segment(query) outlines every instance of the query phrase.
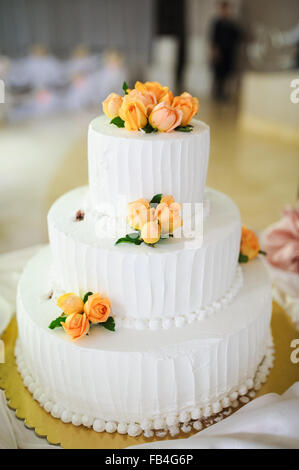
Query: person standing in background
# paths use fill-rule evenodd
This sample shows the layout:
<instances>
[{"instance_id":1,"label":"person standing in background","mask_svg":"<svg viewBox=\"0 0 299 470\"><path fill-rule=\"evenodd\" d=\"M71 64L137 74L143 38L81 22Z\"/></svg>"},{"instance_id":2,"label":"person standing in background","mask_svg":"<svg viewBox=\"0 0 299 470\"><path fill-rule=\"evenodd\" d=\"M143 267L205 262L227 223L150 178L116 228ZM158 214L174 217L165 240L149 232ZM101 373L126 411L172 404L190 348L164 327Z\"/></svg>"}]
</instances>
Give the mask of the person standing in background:
<instances>
[{"instance_id":1,"label":"person standing in background","mask_svg":"<svg viewBox=\"0 0 299 470\"><path fill-rule=\"evenodd\" d=\"M222 1L219 6L219 13L212 23L210 33L211 55L211 63L213 74L213 96L218 100L225 100L228 98L227 89L227 85L228 81L233 74L235 70L238 49L242 36L241 30L235 21L231 17L230 6L229 2Z\"/></svg>"}]
</instances>

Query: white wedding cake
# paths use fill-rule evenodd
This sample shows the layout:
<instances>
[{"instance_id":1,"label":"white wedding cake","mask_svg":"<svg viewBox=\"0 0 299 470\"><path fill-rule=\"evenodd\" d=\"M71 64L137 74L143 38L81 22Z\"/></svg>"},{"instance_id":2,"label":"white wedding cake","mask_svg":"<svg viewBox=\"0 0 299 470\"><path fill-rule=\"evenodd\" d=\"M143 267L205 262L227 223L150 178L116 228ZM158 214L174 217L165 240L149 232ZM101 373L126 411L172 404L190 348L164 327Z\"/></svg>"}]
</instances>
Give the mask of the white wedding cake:
<instances>
[{"instance_id":1,"label":"white wedding cake","mask_svg":"<svg viewBox=\"0 0 299 470\"><path fill-rule=\"evenodd\" d=\"M53 204L48 216L50 246L45 248L28 263L18 286L17 313L19 337L16 348L17 363L25 384L38 402L55 417L78 426L82 424L97 431L116 432L136 436L144 432L145 436L172 434L201 428L204 420L225 416L242 401L246 402L263 383L272 364L271 309L271 284L249 230L243 230L240 256L241 224L238 208L225 194L205 187L209 156L209 126L193 118L198 108L196 99L187 94L174 98L166 87L148 82L136 86L135 91L127 90L124 98L112 93L104 103L105 116L98 117L89 125L88 142L89 185L69 192ZM118 242L117 227L127 214L128 204L134 214L135 237L126 234L126 222L121 225L124 237ZM178 215L181 205L191 205L190 234L182 233L189 217ZM178 225L168 230L168 236L162 236L165 212ZM197 210L201 213L202 237L193 236ZM146 223L136 223L137 207L146 207ZM146 236L145 226L153 228L156 235ZM237 262L252 259L248 264Z\"/></svg>"}]
</instances>

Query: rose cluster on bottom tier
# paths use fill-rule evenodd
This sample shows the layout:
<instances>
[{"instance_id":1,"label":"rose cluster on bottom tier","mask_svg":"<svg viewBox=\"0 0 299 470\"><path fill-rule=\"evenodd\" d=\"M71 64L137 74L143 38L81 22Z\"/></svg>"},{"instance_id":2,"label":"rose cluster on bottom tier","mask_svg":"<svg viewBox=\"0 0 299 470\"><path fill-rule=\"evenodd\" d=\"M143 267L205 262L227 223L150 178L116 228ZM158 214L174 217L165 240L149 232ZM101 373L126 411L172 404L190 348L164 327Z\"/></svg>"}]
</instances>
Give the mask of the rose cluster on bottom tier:
<instances>
[{"instance_id":1,"label":"rose cluster on bottom tier","mask_svg":"<svg viewBox=\"0 0 299 470\"><path fill-rule=\"evenodd\" d=\"M62 315L58 317L50 323L49 328L54 329L58 327L63 327L64 331L75 341L86 335L90 329L90 324L102 326L111 331L115 331L115 324L114 319L110 317L111 309L110 300L101 296L99 293L87 292L82 300L78 295L71 293L67 293L60 296L57 301L57 305L63 311Z\"/></svg>"}]
</instances>

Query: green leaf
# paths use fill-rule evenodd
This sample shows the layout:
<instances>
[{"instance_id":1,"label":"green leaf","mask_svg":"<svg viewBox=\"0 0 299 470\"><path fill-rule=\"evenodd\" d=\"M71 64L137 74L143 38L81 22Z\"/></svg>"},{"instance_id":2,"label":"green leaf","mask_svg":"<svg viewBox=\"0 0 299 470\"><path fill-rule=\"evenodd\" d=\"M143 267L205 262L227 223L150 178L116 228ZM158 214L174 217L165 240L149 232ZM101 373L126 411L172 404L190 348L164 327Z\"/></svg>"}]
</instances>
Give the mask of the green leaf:
<instances>
[{"instance_id":1,"label":"green leaf","mask_svg":"<svg viewBox=\"0 0 299 470\"><path fill-rule=\"evenodd\" d=\"M126 95L127 94L128 94L127 88L128 90L128 86L126 82L127 81L124 81L122 87L122 88Z\"/></svg>"},{"instance_id":2,"label":"green leaf","mask_svg":"<svg viewBox=\"0 0 299 470\"><path fill-rule=\"evenodd\" d=\"M259 254L261 254L265 256L268 254L264 251L262 250L259 250Z\"/></svg>"},{"instance_id":3,"label":"green leaf","mask_svg":"<svg viewBox=\"0 0 299 470\"><path fill-rule=\"evenodd\" d=\"M115 322L113 317L109 317L106 322L102 323L99 323L100 326L102 326L107 329L111 331L115 331Z\"/></svg>"},{"instance_id":4,"label":"green leaf","mask_svg":"<svg viewBox=\"0 0 299 470\"><path fill-rule=\"evenodd\" d=\"M115 243L115 245L117 245L123 243L134 243L134 241L127 238L125 237L121 237L123 238L119 238Z\"/></svg>"},{"instance_id":5,"label":"green leaf","mask_svg":"<svg viewBox=\"0 0 299 470\"><path fill-rule=\"evenodd\" d=\"M239 255L239 263L247 263L249 259L247 255L243 255L241 252Z\"/></svg>"},{"instance_id":6,"label":"green leaf","mask_svg":"<svg viewBox=\"0 0 299 470\"><path fill-rule=\"evenodd\" d=\"M88 292L84 295L83 300L84 305L87 301L89 296L94 294L92 293L94 292Z\"/></svg>"},{"instance_id":7,"label":"green leaf","mask_svg":"<svg viewBox=\"0 0 299 470\"><path fill-rule=\"evenodd\" d=\"M151 203L158 203L158 204L160 203L162 198L162 194L158 194L154 196L150 202Z\"/></svg>"},{"instance_id":8,"label":"green leaf","mask_svg":"<svg viewBox=\"0 0 299 470\"><path fill-rule=\"evenodd\" d=\"M157 128L153 128L150 124L151 123L147 123L147 125L141 129L146 133L153 133L158 132L158 129Z\"/></svg>"},{"instance_id":9,"label":"green leaf","mask_svg":"<svg viewBox=\"0 0 299 470\"><path fill-rule=\"evenodd\" d=\"M183 126L179 126L174 129L175 131L184 132L191 132L193 128L193 126L189 124L190 125Z\"/></svg>"},{"instance_id":10,"label":"green leaf","mask_svg":"<svg viewBox=\"0 0 299 470\"><path fill-rule=\"evenodd\" d=\"M119 239L115 242L115 245L117 245L121 243L129 243L137 245L140 245L143 241L142 239L135 237L133 238L128 235L126 235L126 236Z\"/></svg>"},{"instance_id":11,"label":"green leaf","mask_svg":"<svg viewBox=\"0 0 299 470\"><path fill-rule=\"evenodd\" d=\"M53 329L58 328L56 327L61 327L63 322L65 322L67 317L65 316L59 316L59 317L52 321L48 327L48 328Z\"/></svg>"},{"instance_id":12,"label":"green leaf","mask_svg":"<svg viewBox=\"0 0 299 470\"><path fill-rule=\"evenodd\" d=\"M110 124L114 124L115 125L119 128L123 128L124 126L124 120L123 120L118 116L114 118L110 121Z\"/></svg>"}]
</instances>

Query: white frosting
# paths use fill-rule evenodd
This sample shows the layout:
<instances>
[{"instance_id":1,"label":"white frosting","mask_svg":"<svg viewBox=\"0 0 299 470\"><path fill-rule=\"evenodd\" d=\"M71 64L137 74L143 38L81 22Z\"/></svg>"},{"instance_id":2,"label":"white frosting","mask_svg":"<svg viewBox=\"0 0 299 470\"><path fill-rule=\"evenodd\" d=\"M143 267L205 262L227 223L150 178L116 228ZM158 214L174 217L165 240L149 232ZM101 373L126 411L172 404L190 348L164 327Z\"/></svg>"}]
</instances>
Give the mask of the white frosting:
<instances>
[{"instance_id":1,"label":"white frosting","mask_svg":"<svg viewBox=\"0 0 299 470\"><path fill-rule=\"evenodd\" d=\"M81 221L75 221L75 212L81 208L86 195L86 188L80 188L61 197L52 207L48 216L49 235L53 257L53 262L51 278L55 288L64 292L76 292L82 295L89 291L98 292L110 298L113 315L121 321L123 326L141 329L148 327L155 329L162 327L181 326L195 318L202 319L230 301L234 296L241 284L240 276L236 278L236 269L239 252L241 227L239 211L233 202L225 195L210 189L206 192L210 207L210 214L204 219L202 246L197 240L183 239L169 239L158 244L154 248L143 245L122 245L114 246L115 239L103 239L98 237L97 222L91 217L86 217Z\"/></svg>"},{"instance_id":2,"label":"white frosting","mask_svg":"<svg viewBox=\"0 0 299 470\"><path fill-rule=\"evenodd\" d=\"M53 416L76 425L92 426L96 431L119 432L137 436L143 431L150 437L155 430L163 434L167 430L174 436L180 427L187 433L192 419L195 429L200 429L200 419L205 419L224 408L223 415L239 404L237 398L253 392L252 388L258 389L266 378L268 370L272 363L270 335L271 301L271 287L266 270L261 261L257 259L243 267L244 285L230 305L201 322L178 329L153 331L119 330L113 333L102 328L92 327L89 335L74 344L63 330L48 330L48 323L61 313L53 298L48 300L42 295L47 289L47 275L51 260L49 248L45 248L30 261L21 278L18 291L17 312L21 353L18 349L19 367L22 372L25 384L33 395ZM256 374L257 369L266 354L266 358Z\"/></svg>"},{"instance_id":3,"label":"white frosting","mask_svg":"<svg viewBox=\"0 0 299 470\"><path fill-rule=\"evenodd\" d=\"M238 265L236 272L231 288L221 298L209 305L185 315L181 315L170 318L143 319L122 317L115 317L117 327L132 328L139 330L147 329L156 330L161 328L166 329L173 327L182 327L187 324L191 324L195 321L201 321L230 304L242 286L243 280L242 269Z\"/></svg>"},{"instance_id":4,"label":"white frosting","mask_svg":"<svg viewBox=\"0 0 299 470\"><path fill-rule=\"evenodd\" d=\"M48 219L52 256L49 248L45 248L29 262L21 278L18 289L17 308L19 338L16 350L18 366L26 386L36 400L54 417L77 426L93 427L94 431L114 433L163 437L168 432L174 437L180 430L188 434L193 426L197 431L230 414L234 408L251 399L264 381L273 362L270 328L271 308L271 285L264 266L257 258L242 269L238 265L241 225L238 209L228 197L214 190L206 189L203 216L203 239L174 238L158 243L156 247L125 245L114 246L116 238L111 238L111 223L123 219L128 202L143 197L150 199L157 193L172 194L178 202L195 204L203 201L209 154L209 127L195 119L193 132L146 135L140 132L132 133L109 124L106 116L93 120L89 127L88 148L90 187L77 189L61 197L49 211ZM47 325L62 313L56 304L57 294L69 291L83 295L87 291L99 292L110 298L117 329L114 333L94 325L89 334L74 344L62 329L51 331ZM86 213L82 221L75 221L76 212L81 209ZM123 204L116 218L110 216L119 203ZM190 221L196 214L191 208ZM48 293L54 286L54 296Z\"/></svg>"},{"instance_id":5,"label":"white frosting","mask_svg":"<svg viewBox=\"0 0 299 470\"><path fill-rule=\"evenodd\" d=\"M208 165L210 136L208 126L197 120L193 120L194 129L189 133L178 132L146 134L140 131L130 132L110 124L107 116L102 116L95 119L90 123L88 135L88 155L90 194L92 205L109 214L111 210L106 204L117 206L120 200L126 204L141 197L150 199L157 193L172 194L179 203L202 203Z\"/></svg>"},{"instance_id":6,"label":"white frosting","mask_svg":"<svg viewBox=\"0 0 299 470\"><path fill-rule=\"evenodd\" d=\"M182 412L179 416L170 415L152 420L145 419L139 424L133 422L127 423L123 422L107 421L78 413L72 412L56 403L52 402L41 389L38 382L34 380L27 368L23 359L23 351L19 340L17 340L15 351L17 366L25 385L44 409L54 417L59 418L65 423L71 423L76 426L83 425L97 432L105 432L113 433L117 431L120 434L127 434L133 437L137 437L143 432L145 437L151 438L155 435L160 438L165 437L168 431L171 436L177 436L181 431L185 433L189 433L193 427L197 431L209 426L220 421L231 414L233 408L239 407L249 402L256 395L255 389L261 389L261 384L265 382L273 365L274 359L274 347L270 337L263 360L259 366L254 379L249 379L240 387L238 392L233 392L237 398L241 395L240 390L245 388L247 395L243 394L240 398L233 401L227 396L220 402L216 402L202 410L199 408L194 408L190 412ZM262 378L256 378L260 375L261 369L263 369Z\"/></svg>"}]
</instances>

